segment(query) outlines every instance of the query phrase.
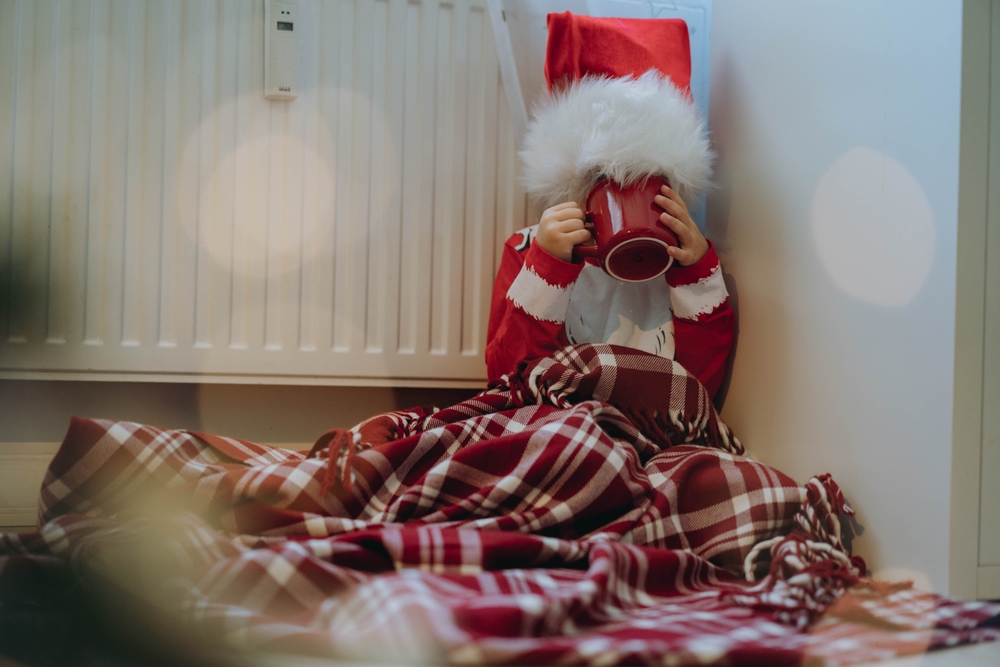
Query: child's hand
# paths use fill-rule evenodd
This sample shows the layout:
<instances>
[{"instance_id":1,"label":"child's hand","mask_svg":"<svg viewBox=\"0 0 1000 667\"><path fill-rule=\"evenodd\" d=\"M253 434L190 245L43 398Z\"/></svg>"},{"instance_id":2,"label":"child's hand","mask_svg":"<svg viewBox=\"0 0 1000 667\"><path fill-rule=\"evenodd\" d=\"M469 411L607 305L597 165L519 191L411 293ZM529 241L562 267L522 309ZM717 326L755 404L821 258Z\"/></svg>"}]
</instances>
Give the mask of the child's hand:
<instances>
[{"instance_id":1,"label":"child's hand","mask_svg":"<svg viewBox=\"0 0 1000 667\"><path fill-rule=\"evenodd\" d=\"M591 239L591 234L584 226L585 214L576 202L565 202L545 210L541 217L536 237L536 241L540 247L554 257L566 262L572 261L573 247Z\"/></svg>"},{"instance_id":2,"label":"child's hand","mask_svg":"<svg viewBox=\"0 0 1000 667\"><path fill-rule=\"evenodd\" d=\"M702 259L707 253L709 249L709 244L691 218L684 201L674 190L666 186L661 186L661 195L655 196L655 203L666 211L659 217L667 227L677 235L680 247L668 247L667 251L680 265L685 267L693 265Z\"/></svg>"}]
</instances>

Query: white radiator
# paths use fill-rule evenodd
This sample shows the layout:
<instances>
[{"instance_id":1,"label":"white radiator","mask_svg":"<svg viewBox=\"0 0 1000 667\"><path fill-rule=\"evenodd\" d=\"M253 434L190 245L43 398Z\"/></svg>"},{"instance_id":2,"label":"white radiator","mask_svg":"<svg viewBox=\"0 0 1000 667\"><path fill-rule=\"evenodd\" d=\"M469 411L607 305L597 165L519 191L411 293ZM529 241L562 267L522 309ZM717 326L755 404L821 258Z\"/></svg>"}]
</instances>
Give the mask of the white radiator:
<instances>
[{"instance_id":1,"label":"white radiator","mask_svg":"<svg viewBox=\"0 0 1000 667\"><path fill-rule=\"evenodd\" d=\"M457 386L481 386L490 289L504 238L526 223L525 196L516 181L514 143L484 0L299 0L301 96L290 103L263 100L263 0L0 0L0 377Z\"/></svg>"}]
</instances>

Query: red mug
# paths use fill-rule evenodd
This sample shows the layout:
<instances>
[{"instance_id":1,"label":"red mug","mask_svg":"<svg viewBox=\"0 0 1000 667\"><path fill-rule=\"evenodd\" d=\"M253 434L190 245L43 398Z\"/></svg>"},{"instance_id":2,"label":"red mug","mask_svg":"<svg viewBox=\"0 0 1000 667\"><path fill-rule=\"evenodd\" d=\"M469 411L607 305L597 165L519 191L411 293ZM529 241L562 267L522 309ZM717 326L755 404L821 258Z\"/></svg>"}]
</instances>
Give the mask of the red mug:
<instances>
[{"instance_id":1,"label":"red mug","mask_svg":"<svg viewBox=\"0 0 1000 667\"><path fill-rule=\"evenodd\" d=\"M673 258L667 252L667 246L679 246L677 236L659 219L663 211L654 201L655 196L661 194L661 187L669 182L661 176L651 176L644 181L625 187L607 178L600 180L589 192L586 202L586 220L594 225L590 228L595 244L574 246L574 256L596 259L604 271L614 278L627 282L642 282L661 276L673 264Z\"/></svg>"}]
</instances>

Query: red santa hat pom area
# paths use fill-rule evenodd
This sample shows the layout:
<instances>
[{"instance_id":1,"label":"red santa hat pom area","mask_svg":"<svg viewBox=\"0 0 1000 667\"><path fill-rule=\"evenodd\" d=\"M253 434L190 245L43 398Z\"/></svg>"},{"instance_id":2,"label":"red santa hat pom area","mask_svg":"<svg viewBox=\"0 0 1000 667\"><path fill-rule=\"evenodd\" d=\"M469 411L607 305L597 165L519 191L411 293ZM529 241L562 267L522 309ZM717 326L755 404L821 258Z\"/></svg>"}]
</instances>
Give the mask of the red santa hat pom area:
<instances>
[{"instance_id":1,"label":"red santa hat pom area","mask_svg":"<svg viewBox=\"0 0 1000 667\"><path fill-rule=\"evenodd\" d=\"M590 188L604 176L626 186L656 173L665 177L688 203L709 188L712 160L705 125L692 101L690 91L690 48L686 24L681 19L624 19L581 16L568 13L548 15L548 37L545 72L551 95L536 109L521 152L526 188L543 209L572 199L582 205Z\"/></svg>"}]
</instances>

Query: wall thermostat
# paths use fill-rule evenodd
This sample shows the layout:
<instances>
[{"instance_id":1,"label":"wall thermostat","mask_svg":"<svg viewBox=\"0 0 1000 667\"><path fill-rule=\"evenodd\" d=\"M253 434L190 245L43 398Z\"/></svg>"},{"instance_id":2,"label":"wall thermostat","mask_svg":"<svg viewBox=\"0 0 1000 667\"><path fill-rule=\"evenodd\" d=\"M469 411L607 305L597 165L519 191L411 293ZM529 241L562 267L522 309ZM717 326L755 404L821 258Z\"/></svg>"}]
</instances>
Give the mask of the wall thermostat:
<instances>
[{"instance_id":1,"label":"wall thermostat","mask_svg":"<svg viewBox=\"0 0 1000 667\"><path fill-rule=\"evenodd\" d=\"M298 97L299 87L299 39L298 2L294 0L265 0L264 62L264 98L275 100L293 100Z\"/></svg>"}]
</instances>

